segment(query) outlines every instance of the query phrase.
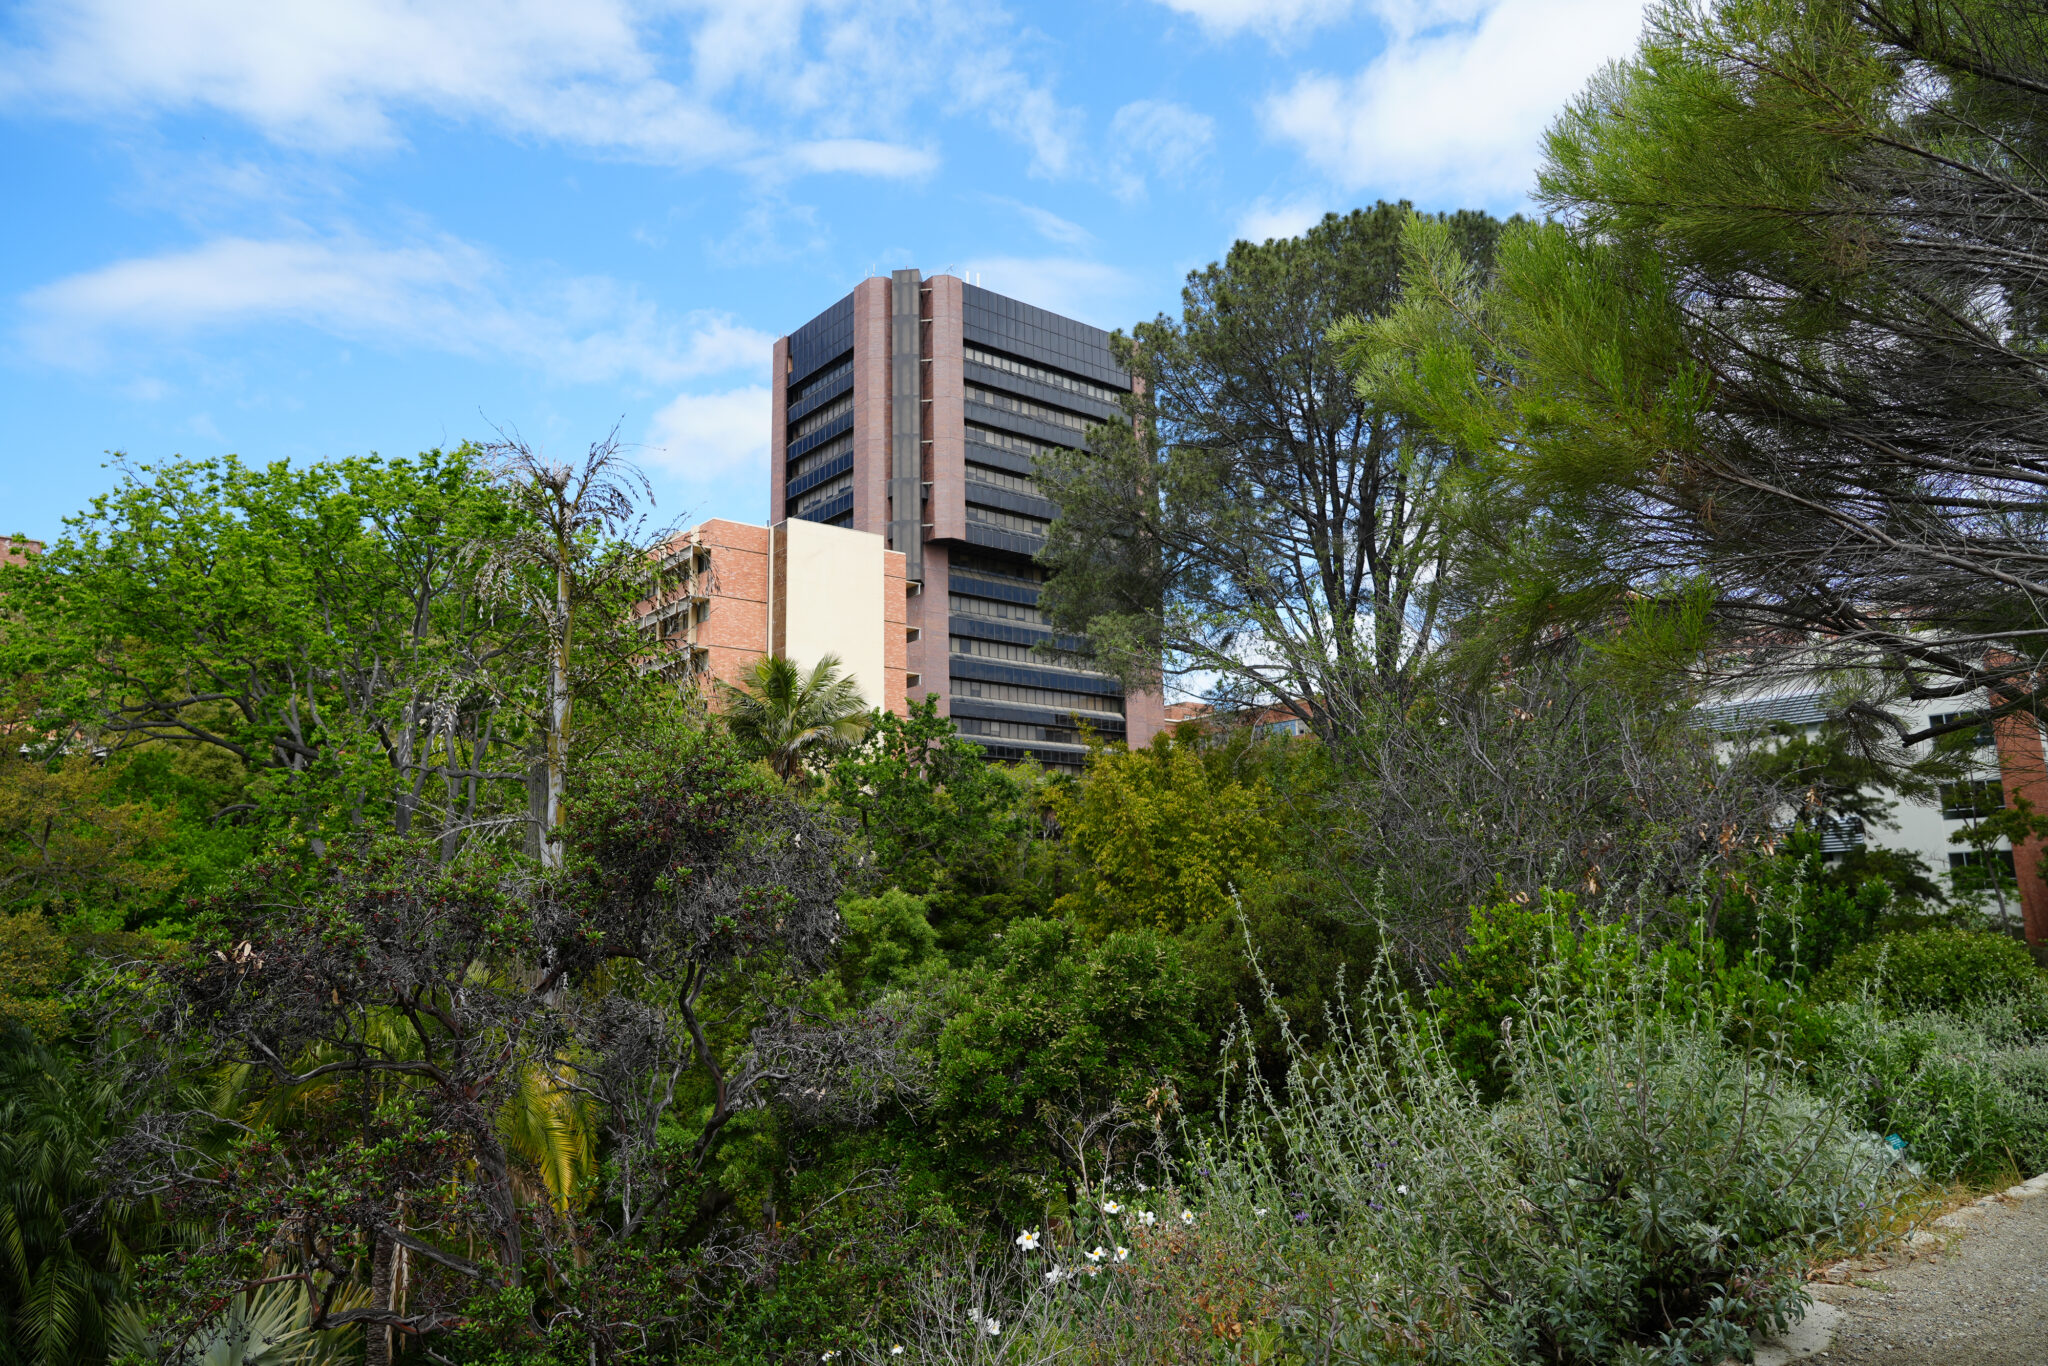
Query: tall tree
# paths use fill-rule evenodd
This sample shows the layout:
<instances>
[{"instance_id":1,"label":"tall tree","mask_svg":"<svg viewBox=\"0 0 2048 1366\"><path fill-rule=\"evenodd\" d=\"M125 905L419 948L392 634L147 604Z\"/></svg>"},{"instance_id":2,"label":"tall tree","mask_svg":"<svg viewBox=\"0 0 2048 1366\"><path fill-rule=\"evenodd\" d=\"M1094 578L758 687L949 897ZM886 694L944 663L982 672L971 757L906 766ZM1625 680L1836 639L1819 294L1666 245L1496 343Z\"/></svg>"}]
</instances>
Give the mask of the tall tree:
<instances>
[{"instance_id":1,"label":"tall tree","mask_svg":"<svg viewBox=\"0 0 2048 1366\"><path fill-rule=\"evenodd\" d=\"M1331 329L1347 318L1382 315L1399 297L1403 206L1383 204L1341 217L1330 215L1300 238L1234 245L1223 262L1189 274L1180 318L1159 317L1111 340L1136 383L1127 421L1090 429L1090 450L1040 459L1039 477L1061 509L1041 558L1056 570L1043 604L1059 626L1088 635L1101 658L1132 682L1155 681L1159 672L1209 677L1227 698L1276 702L1327 735L1355 730L1348 700L1365 691L1404 688L1436 642L1441 625L1437 588L1451 544L1446 480L1453 464L1450 448L1354 387ZM1446 219L1446 229L1473 257L1486 257L1500 225L1483 213L1461 212Z\"/></svg>"},{"instance_id":2,"label":"tall tree","mask_svg":"<svg viewBox=\"0 0 2048 1366\"><path fill-rule=\"evenodd\" d=\"M1636 60L1594 81L1551 131L1539 197L1558 218L1508 235L1486 288L1441 230L1417 225L1407 307L1380 327L1365 368L1385 401L1421 414L1441 437L1486 459L1491 533L1475 542L1467 620L1506 629L1474 632L1476 662L1493 668L1505 648L1626 619L1641 663L1689 668L1711 679L1826 676L1836 688L1838 714L1872 752L1903 763L1924 741L2013 711L2042 715L2048 653L2048 389L2041 360L2048 257L2048 13L2026 0L1730 0L1657 9ZM1952 699L1951 720L1922 725L1922 703Z\"/></svg>"},{"instance_id":3,"label":"tall tree","mask_svg":"<svg viewBox=\"0 0 2048 1366\"><path fill-rule=\"evenodd\" d=\"M514 435L480 448L504 494L521 515L512 533L490 549L488 582L493 592L519 605L544 634L544 698L541 710L543 808L537 850L545 867L560 867L571 730L576 696L628 674L645 645L627 624L633 605L657 597L662 585L660 563L651 550L670 539L668 531L646 532L635 494L654 500L646 476L624 458L615 432L590 446L579 462L553 463Z\"/></svg>"}]
</instances>

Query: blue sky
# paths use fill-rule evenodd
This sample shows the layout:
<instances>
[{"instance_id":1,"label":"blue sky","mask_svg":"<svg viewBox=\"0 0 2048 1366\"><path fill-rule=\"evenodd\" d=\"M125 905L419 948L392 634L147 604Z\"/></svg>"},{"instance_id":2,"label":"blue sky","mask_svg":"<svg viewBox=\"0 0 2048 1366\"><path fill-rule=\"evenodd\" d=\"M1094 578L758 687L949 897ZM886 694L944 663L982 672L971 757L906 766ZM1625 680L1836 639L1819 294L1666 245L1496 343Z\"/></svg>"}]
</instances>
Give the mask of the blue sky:
<instances>
[{"instance_id":1,"label":"blue sky","mask_svg":"<svg viewBox=\"0 0 2048 1366\"><path fill-rule=\"evenodd\" d=\"M532 0L433 4L388 0L30 0L0 7L0 145L8 211L0 219L0 532L46 536L111 482L106 451L145 461L236 452L249 461L410 452L512 428L545 448L574 451L618 424L656 485L661 520L764 517L768 345L875 270L976 271L986 286L1112 328L1174 308L1181 279L1239 238L1294 233L1325 211L1404 196L1427 208L1523 208L1543 127L1602 63L1633 48L1639 0L1123 0L1007 6L910 0Z\"/></svg>"}]
</instances>

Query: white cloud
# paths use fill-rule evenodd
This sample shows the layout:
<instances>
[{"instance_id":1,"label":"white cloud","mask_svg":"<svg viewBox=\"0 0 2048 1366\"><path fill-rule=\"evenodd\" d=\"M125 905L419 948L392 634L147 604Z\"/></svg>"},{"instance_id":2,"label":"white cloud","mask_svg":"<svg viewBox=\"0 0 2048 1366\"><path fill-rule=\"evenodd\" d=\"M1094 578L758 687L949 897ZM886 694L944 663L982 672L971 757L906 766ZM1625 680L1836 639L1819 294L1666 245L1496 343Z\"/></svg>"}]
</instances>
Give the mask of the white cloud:
<instances>
[{"instance_id":1,"label":"white cloud","mask_svg":"<svg viewBox=\"0 0 2048 1366\"><path fill-rule=\"evenodd\" d=\"M1131 200L1144 192L1144 177L1137 168L1147 163L1166 180L1178 179L1202 159L1213 140L1214 120L1185 106L1169 101L1141 100L1121 106L1112 117L1108 134L1117 171L1115 188L1120 197Z\"/></svg>"},{"instance_id":2,"label":"white cloud","mask_svg":"<svg viewBox=\"0 0 2048 1366\"><path fill-rule=\"evenodd\" d=\"M865 139L842 138L809 141L790 148L763 166L804 173L849 173L896 179L915 179L929 176L938 168L939 157L930 150Z\"/></svg>"},{"instance_id":3,"label":"white cloud","mask_svg":"<svg viewBox=\"0 0 2048 1366\"><path fill-rule=\"evenodd\" d=\"M1031 148L1034 170L1057 175L1066 169L1078 115L1014 63L1015 24L990 0L493 0L355 0L310 4L253 0L27 0L11 26L20 38L0 48L0 103L88 117L218 111L246 121L276 143L326 151L388 147L402 142L406 118L420 114L608 154L683 166L736 165L782 174L818 170L899 177L930 174L935 158L903 141L917 100L953 101Z\"/></svg>"},{"instance_id":4,"label":"white cloud","mask_svg":"<svg viewBox=\"0 0 2048 1366\"><path fill-rule=\"evenodd\" d=\"M1340 22L1363 11L1393 35L1404 36L1444 24L1467 22L1488 7L1492 0L1157 0L1167 8L1195 19L1213 37L1226 38L1251 29L1277 39Z\"/></svg>"},{"instance_id":5,"label":"white cloud","mask_svg":"<svg viewBox=\"0 0 2048 1366\"><path fill-rule=\"evenodd\" d=\"M644 442L646 463L666 471L691 484L711 483L734 475L766 473L771 408L769 389L763 385L703 394L681 394L655 414Z\"/></svg>"},{"instance_id":6,"label":"white cloud","mask_svg":"<svg viewBox=\"0 0 2048 1366\"><path fill-rule=\"evenodd\" d=\"M996 127L1029 148L1032 154L1031 172L1036 175L1059 176L1067 171L1081 127L1080 113L1059 103L1048 88L1036 84L1014 67L1007 49L996 48L963 52L956 57L952 73L952 87L955 97L965 106L980 112ZM931 46L942 53L946 45L935 36Z\"/></svg>"},{"instance_id":7,"label":"white cloud","mask_svg":"<svg viewBox=\"0 0 2048 1366\"><path fill-rule=\"evenodd\" d=\"M1311 73L1268 102L1262 116L1270 133L1296 145L1313 165L1345 189L1418 197L1460 197L1498 206L1516 202L1532 188L1543 132L1560 109L1605 62L1631 54L1641 27L1643 0L1494 0L1472 26L1395 39L1361 71L1350 77Z\"/></svg>"},{"instance_id":8,"label":"white cloud","mask_svg":"<svg viewBox=\"0 0 2048 1366\"><path fill-rule=\"evenodd\" d=\"M1159 0L1168 8L1195 19L1206 29L1220 35L1230 35L1249 28L1270 31L1286 31L1323 24L1346 16L1354 8L1353 0Z\"/></svg>"},{"instance_id":9,"label":"white cloud","mask_svg":"<svg viewBox=\"0 0 2048 1366\"><path fill-rule=\"evenodd\" d=\"M499 264L477 248L453 239L396 247L338 237L283 240L220 238L188 250L123 261L43 285L25 296L22 340L31 355L46 362L82 366L99 364L118 340L139 334L157 339L239 324L294 323L395 350L419 346L462 354L494 354L541 369L555 377L592 383L631 376L662 384L764 364L773 339L721 315L694 314L681 321L667 317L629 287L599 276L550 281L519 290L516 301Z\"/></svg>"},{"instance_id":10,"label":"white cloud","mask_svg":"<svg viewBox=\"0 0 2048 1366\"><path fill-rule=\"evenodd\" d=\"M1109 330L1130 325L1128 310L1137 305L1135 281L1121 270L1104 264L1073 257L986 257L967 262L966 272L981 274L976 283L994 291Z\"/></svg>"},{"instance_id":11,"label":"white cloud","mask_svg":"<svg viewBox=\"0 0 2048 1366\"><path fill-rule=\"evenodd\" d=\"M1260 199L1240 218L1234 234L1235 239L1261 243L1271 239L1299 236L1321 219L1328 210L1328 206L1315 199L1299 199L1277 202Z\"/></svg>"},{"instance_id":12,"label":"white cloud","mask_svg":"<svg viewBox=\"0 0 2048 1366\"><path fill-rule=\"evenodd\" d=\"M1011 198L997 195L983 195L983 199L999 208L1022 218L1031 229L1046 240L1069 246L1085 246L1094 240L1093 234L1083 226L1040 207Z\"/></svg>"}]
</instances>

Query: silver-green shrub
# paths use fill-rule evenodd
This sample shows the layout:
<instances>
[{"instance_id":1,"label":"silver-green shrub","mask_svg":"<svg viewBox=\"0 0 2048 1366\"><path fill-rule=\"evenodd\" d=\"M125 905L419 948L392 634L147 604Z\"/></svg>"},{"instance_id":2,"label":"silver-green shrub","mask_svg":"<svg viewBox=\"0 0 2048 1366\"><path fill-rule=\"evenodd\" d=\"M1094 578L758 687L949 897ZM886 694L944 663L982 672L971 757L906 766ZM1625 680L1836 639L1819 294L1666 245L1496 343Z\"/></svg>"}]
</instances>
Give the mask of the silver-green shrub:
<instances>
[{"instance_id":1,"label":"silver-green shrub","mask_svg":"<svg viewBox=\"0 0 2048 1366\"><path fill-rule=\"evenodd\" d=\"M1854 1244L1881 1216L1890 1188L1891 1152L1853 1122L1843 1104L1809 1092L1786 1060L1728 1047L1719 1017L1659 1013L1662 985L1641 965L1624 985L1568 1000L1555 982L1537 987L1524 1021L1508 1038L1509 1099L1489 1108L1457 1076L1427 1018L1411 1008L1383 970L1317 1057L1298 1052L1278 1091L1246 1067L1220 1143L1209 1144L1192 1199L1203 1211L1205 1238L1235 1240L1257 1266L1244 1337L1263 1355L1313 1362L1711 1362L1748 1351L1751 1331L1777 1329L1803 1313L1802 1271L1818 1248Z\"/></svg>"}]
</instances>

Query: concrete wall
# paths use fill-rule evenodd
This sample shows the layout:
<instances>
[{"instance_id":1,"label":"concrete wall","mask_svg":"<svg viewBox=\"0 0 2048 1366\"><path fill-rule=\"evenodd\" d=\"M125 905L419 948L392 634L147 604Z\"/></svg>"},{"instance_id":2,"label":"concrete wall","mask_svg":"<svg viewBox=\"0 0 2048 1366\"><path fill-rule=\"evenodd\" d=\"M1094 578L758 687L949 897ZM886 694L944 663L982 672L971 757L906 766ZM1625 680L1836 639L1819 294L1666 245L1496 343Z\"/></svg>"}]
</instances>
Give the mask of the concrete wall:
<instances>
[{"instance_id":1,"label":"concrete wall","mask_svg":"<svg viewBox=\"0 0 2048 1366\"><path fill-rule=\"evenodd\" d=\"M892 604L882 537L871 533L792 519L772 529L775 540L775 631L780 653L806 671L826 654L836 654L870 706L900 708L902 695L902 556L896 555L896 601ZM889 635L893 634L897 645L895 670L890 669Z\"/></svg>"}]
</instances>

